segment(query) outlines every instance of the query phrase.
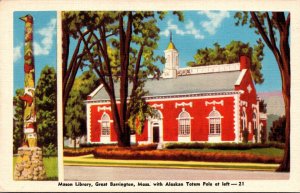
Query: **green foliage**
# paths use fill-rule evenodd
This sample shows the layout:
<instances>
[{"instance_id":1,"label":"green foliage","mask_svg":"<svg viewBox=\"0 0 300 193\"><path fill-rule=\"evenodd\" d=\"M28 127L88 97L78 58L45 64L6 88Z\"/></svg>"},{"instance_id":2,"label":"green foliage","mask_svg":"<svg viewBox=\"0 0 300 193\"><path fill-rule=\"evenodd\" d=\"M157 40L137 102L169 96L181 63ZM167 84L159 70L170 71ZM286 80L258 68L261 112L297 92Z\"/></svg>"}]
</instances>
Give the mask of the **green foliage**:
<instances>
[{"instance_id":1,"label":"green foliage","mask_svg":"<svg viewBox=\"0 0 300 193\"><path fill-rule=\"evenodd\" d=\"M44 145L43 150L43 155L46 156L56 156L57 154L57 146L52 143L50 143L46 148Z\"/></svg>"},{"instance_id":2,"label":"green foliage","mask_svg":"<svg viewBox=\"0 0 300 193\"><path fill-rule=\"evenodd\" d=\"M259 109L260 113L267 113L267 105L264 100L260 100L259 103Z\"/></svg>"},{"instance_id":3,"label":"green foliage","mask_svg":"<svg viewBox=\"0 0 300 193\"><path fill-rule=\"evenodd\" d=\"M260 133L261 139L261 143L264 144L267 142L267 129L265 125L263 126L262 127Z\"/></svg>"},{"instance_id":4,"label":"green foliage","mask_svg":"<svg viewBox=\"0 0 300 193\"><path fill-rule=\"evenodd\" d=\"M56 153L57 143L57 94L56 89L57 83L56 76L56 72L54 68L47 65L43 69L42 71L36 87L35 98L36 96L37 123L38 145L44 149L51 154Z\"/></svg>"},{"instance_id":5,"label":"green foliage","mask_svg":"<svg viewBox=\"0 0 300 193\"><path fill-rule=\"evenodd\" d=\"M23 126L24 122L23 118L24 110L24 102L18 97L23 96L24 92L24 89L17 89L15 95L13 99L14 109L13 128L13 152L16 153L17 153L18 148L21 147L23 141L24 135Z\"/></svg>"},{"instance_id":6,"label":"green foliage","mask_svg":"<svg viewBox=\"0 0 300 193\"><path fill-rule=\"evenodd\" d=\"M240 41L232 41L226 46L222 47L217 43L215 43L213 48L207 48L198 49L196 54L194 56L194 61L187 62L187 65L192 67L196 66L215 65L233 63L239 62L240 56L245 55L251 58L251 67L250 65L251 74L255 82L260 84L264 82L263 76L261 72L262 66L261 62L262 62L264 55L263 51L264 45L261 40L258 40L256 45L253 47L250 46L249 43L244 43Z\"/></svg>"},{"instance_id":7,"label":"green foliage","mask_svg":"<svg viewBox=\"0 0 300 193\"><path fill-rule=\"evenodd\" d=\"M286 118L287 117L284 116L280 117L276 120L274 121L272 125L271 130L269 133L269 140L272 141L279 142L283 142L281 143L285 142L285 132Z\"/></svg>"},{"instance_id":8,"label":"green foliage","mask_svg":"<svg viewBox=\"0 0 300 193\"><path fill-rule=\"evenodd\" d=\"M84 101L87 97L99 84L95 75L92 71L87 71L83 73L83 74L76 78L71 91L70 96L67 103L65 114L65 122L66 132L64 136L70 137L73 139L86 133L86 113Z\"/></svg>"},{"instance_id":9,"label":"green foliage","mask_svg":"<svg viewBox=\"0 0 300 193\"><path fill-rule=\"evenodd\" d=\"M271 130L272 125L275 120L279 119L280 116L278 115L272 114L268 114L267 117L267 128L266 133L268 134Z\"/></svg>"},{"instance_id":10,"label":"green foliage","mask_svg":"<svg viewBox=\"0 0 300 193\"><path fill-rule=\"evenodd\" d=\"M147 115L151 113L151 108L146 105L142 98L146 93L144 90L144 83L149 76L157 79L160 75L159 68L154 64L158 61L163 62L163 57L154 55L154 51L158 46L159 34L160 30L157 26L158 20L162 20L165 16L167 12L163 11L156 12L150 11L116 11L112 12L96 11L70 11L62 13L62 17L65 28L64 31L74 39L78 41L78 46L83 45L81 52L74 52L81 68L87 66L94 70L103 84L106 91L112 102L112 111L118 135L118 141L121 145L126 146L130 145L128 134L129 129L133 129L140 133ZM72 129L67 129L68 131L72 130L74 134L68 133L68 135L74 135L79 132L80 124L74 119L69 119L69 123L73 120ZM182 12L174 11L173 14L177 16L181 22L184 18ZM125 107L117 110L115 106L117 100ZM120 92L120 99L117 99L115 92ZM69 66L77 66L76 62ZM127 88L132 83L132 89ZM118 84L120 89L115 89ZM125 115L122 119L119 115ZM121 120L125 122L120 124Z\"/></svg>"}]
</instances>

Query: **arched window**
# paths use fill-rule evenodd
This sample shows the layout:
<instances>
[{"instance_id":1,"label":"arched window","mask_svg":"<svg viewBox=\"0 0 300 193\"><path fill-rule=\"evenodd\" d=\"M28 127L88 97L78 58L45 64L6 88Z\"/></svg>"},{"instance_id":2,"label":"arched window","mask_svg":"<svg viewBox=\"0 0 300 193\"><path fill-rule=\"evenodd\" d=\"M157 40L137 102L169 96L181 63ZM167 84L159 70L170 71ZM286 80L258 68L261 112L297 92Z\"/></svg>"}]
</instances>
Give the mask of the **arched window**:
<instances>
[{"instance_id":1,"label":"arched window","mask_svg":"<svg viewBox=\"0 0 300 193\"><path fill-rule=\"evenodd\" d=\"M243 109L241 118L242 120L242 130L246 129L247 125L247 119L245 109Z\"/></svg>"},{"instance_id":2,"label":"arched window","mask_svg":"<svg viewBox=\"0 0 300 193\"><path fill-rule=\"evenodd\" d=\"M256 116L257 118L256 113L254 110L253 115L253 127L255 131L257 128L257 120Z\"/></svg>"},{"instance_id":3,"label":"arched window","mask_svg":"<svg viewBox=\"0 0 300 193\"><path fill-rule=\"evenodd\" d=\"M180 113L178 118L179 126L179 135L182 136L186 136L190 135L191 122L191 118L189 113L185 111L184 111Z\"/></svg>"},{"instance_id":4,"label":"arched window","mask_svg":"<svg viewBox=\"0 0 300 193\"><path fill-rule=\"evenodd\" d=\"M221 133L221 119L222 117L220 113L214 108L213 111L211 111L208 118L209 118L209 134L214 135L220 135Z\"/></svg>"},{"instance_id":5,"label":"arched window","mask_svg":"<svg viewBox=\"0 0 300 193\"><path fill-rule=\"evenodd\" d=\"M108 114L106 113L104 113L101 119L101 133L103 136L107 136L110 135L110 118Z\"/></svg>"}]
</instances>

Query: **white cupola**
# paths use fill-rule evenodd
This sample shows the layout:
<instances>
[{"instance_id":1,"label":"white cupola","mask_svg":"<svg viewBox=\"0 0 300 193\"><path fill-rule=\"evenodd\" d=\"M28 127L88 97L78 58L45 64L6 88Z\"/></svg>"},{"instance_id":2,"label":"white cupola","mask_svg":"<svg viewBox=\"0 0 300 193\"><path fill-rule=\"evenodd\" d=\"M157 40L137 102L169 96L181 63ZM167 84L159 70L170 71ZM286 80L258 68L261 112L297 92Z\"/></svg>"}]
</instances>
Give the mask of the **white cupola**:
<instances>
[{"instance_id":1,"label":"white cupola","mask_svg":"<svg viewBox=\"0 0 300 193\"><path fill-rule=\"evenodd\" d=\"M165 64L165 68L164 68L162 77L165 78L176 78L177 76L177 71L179 68L179 57L178 59L179 54L173 42L172 41L172 34L170 31L170 41L168 46L166 50L164 51L165 55L166 62Z\"/></svg>"}]
</instances>

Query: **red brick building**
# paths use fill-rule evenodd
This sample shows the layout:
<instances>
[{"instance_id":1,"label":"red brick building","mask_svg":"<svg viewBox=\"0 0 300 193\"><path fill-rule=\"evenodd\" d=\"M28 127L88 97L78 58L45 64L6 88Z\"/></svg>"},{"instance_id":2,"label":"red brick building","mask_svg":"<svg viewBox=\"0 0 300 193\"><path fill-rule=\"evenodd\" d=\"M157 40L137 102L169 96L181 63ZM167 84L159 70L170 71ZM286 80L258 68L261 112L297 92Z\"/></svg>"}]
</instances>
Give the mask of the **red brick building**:
<instances>
[{"instance_id":1,"label":"red brick building","mask_svg":"<svg viewBox=\"0 0 300 193\"><path fill-rule=\"evenodd\" d=\"M155 118L149 117L146 122L143 131L141 135L135 134L131 136L132 142L145 143L194 142L242 142L244 136L242 130L248 130L248 140L255 142L255 133L257 133L257 143L261 140L260 132L263 126L266 126L266 115L259 112L259 101L249 68L250 64L248 57L242 56L239 63L203 66L199 67L179 68L178 51L171 41L165 51L166 64L161 80L148 80L145 85L145 89L149 91L149 95L145 96L147 103L156 109L159 116ZM90 143L117 143L117 137L113 127L113 122L109 98L101 84L97 89L90 94L86 102L87 116L87 141Z\"/></svg>"}]
</instances>

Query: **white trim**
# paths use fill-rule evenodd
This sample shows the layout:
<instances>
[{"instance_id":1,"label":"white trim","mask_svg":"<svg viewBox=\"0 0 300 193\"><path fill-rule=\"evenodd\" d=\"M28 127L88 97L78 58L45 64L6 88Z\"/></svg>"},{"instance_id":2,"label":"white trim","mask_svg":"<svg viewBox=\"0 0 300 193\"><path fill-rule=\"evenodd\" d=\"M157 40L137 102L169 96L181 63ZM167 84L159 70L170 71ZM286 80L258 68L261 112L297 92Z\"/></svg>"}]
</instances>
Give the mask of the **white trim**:
<instances>
[{"instance_id":1,"label":"white trim","mask_svg":"<svg viewBox=\"0 0 300 193\"><path fill-rule=\"evenodd\" d=\"M209 134L208 137L208 142L211 142L218 143L222 142L221 138L221 134L219 135L215 135Z\"/></svg>"},{"instance_id":2,"label":"white trim","mask_svg":"<svg viewBox=\"0 0 300 193\"><path fill-rule=\"evenodd\" d=\"M160 107L158 108L163 109L163 104L161 103L162 104L158 104L154 103L156 104L151 105L151 107L156 108Z\"/></svg>"},{"instance_id":3,"label":"white trim","mask_svg":"<svg viewBox=\"0 0 300 193\"><path fill-rule=\"evenodd\" d=\"M214 100L211 102L205 101L205 106L211 105L215 105L218 104L222 106L224 105L224 100L221 100L218 102Z\"/></svg>"},{"instance_id":4,"label":"white trim","mask_svg":"<svg viewBox=\"0 0 300 193\"><path fill-rule=\"evenodd\" d=\"M243 80L244 77L246 73L247 69L243 69L242 71L241 69L241 72L235 84L236 85L240 85L242 80Z\"/></svg>"},{"instance_id":5,"label":"white trim","mask_svg":"<svg viewBox=\"0 0 300 193\"><path fill-rule=\"evenodd\" d=\"M248 93L251 93L252 89L253 90L251 85L249 83L247 87Z\"/></svg>"},{"instance_id":6,"label":"white trim","mask_svg":"<svg viewBox=\"0 0 300 193\"><path fill-rule=\"evenodd\" d=\"M230 91L223 91L213 92L193 93L180 94L164 95L160 95L146 96L142 98L145 98L147 102L156 101L162 101L181 100L191 99L210 98L215 98L233 96L236 94L242 94L245 92L241 90L236 91L234 90ZM84 103L97 103L97 102L105 104L105 103L110 104L110 99L96 99L94 100L85 100ZM120 99L117 99L117 103L121 103L118 100Z\"/></svg>"},{"instance_id":7,"label":"white trim","mask_svg":"<svg viewBox=\"0 0 300 193\"><path fill-rule=\"evenodd\" d=\"M106 136L101 135L100 138L100 142L105 144L110 143L112 142L110 137L112 136L108 135L104 135Z\"/></svg>"},{"instance_id":8,"label":"white trim","mask_svg":"<svg viewBox=\"0 0 300 193\"><path fill-rule=\"evenodd\" d=\"M260 134L259 122L259 118L256 107L253 111L253 116L255 113L255 119L252 115L253 124L253 128L254 132L256 127L257 142L260 142L260 137L259 132ZM255 138L254 136L254 140L255 142Z\"/></svg>"},{"instance_id":9,"label":"white trim","mask_svg":"<svg viewBox=\"0 0 300 193\"><path fill-rule=\"evenodd\" d=\"M87 96L92 97L93 97L103 88L103 84L100 84L92 93Z\"/></svg>"},{"instance_id":10,"label":"white trim","mask_svg":"<svg viewBox=\"0 0 300 193\"><path fill-rule=\"evenodd\" d=\"M234 98L234 125L235 141L236 143L241 142L240 137L239 139L240 133L240 107L239 105L240 95L235 95Z\"/></svg>"},{"instance_id":11,"label":"white trim","mask_svg":"<svg viewBox=\"0 0 300 193\"><path fill-rule=\"evenodd\" d=\"M90 137L91 133L91 107L92 105L87 103L86 106L86 110L87 120L86 125L87 123L86 127L87 129L87 142L91 143L91 135Z\"/></svg>"},{"instance_id":12,"label":"white trim","mask_svg":"<svg viewBox=\"0 0 300 193\"><path fill-rule=\"evenodd\" d=\"M106 140L106 136L107 138L108 136L110 141L111 133L111 123L113 122L110 117L108 113L104 112L102 115L100 120L97 121L100 123L100 140L102 143L102 136L104 140ZM102 124L103 120L102 122L104 116L108 116L109 120L105 120L108 122L109 122L109 134L107 135L103 135L102 132Z\"/></svg>"},{"instance_id":13,"label":"white trim","mask_svg":"<svg viewBox=\"0 0 300 193\"><path fill-rule=\"evenodd\" d=\"M210 96L212 95L200 96L191 96L185 97L169 98L163 98L149 99L145 101L150 102L161 101L159 102L166 101L174 101L189 100L206 99L220 98L224 98L233 97L237 94L240 94L238 93L233 93L235 94L225 95L218 95Z\"/></svg>"},{"instance_id":14,"label":"white trim","mask_svg":"<svg viewBox=\"0 0 300 193\"><path fill-rule=\"evenodd\" d=\"M258 109L258 105L256 104L252 104L252 108L257 110Z\"/></svg>"},{"instance_id":15,"label":"white trim","mask_svg":"<svg viewBox=\"0 0 300 193\"><path fill-rule=\"evenodd\" d=\"M191 130L192 132L191 125L192 127L191 120L194 118L192 117L191 116L189 112L184 109L186 108L182 108L182 111L181 111L176 119L178 123L178 138L180 137L185 138L185 137L189 138L189 142L190 141L191 135ZM186 113L184 112L188 113L189 117L189 134L187 135L180 134L180 120L184 118L180 118L181 114L184 113Z\"/></svg>"},{"instance_id":16,"label":"white trim","mask_svg":"<svg viewBox=\"0 0 300 193\"><path fill-rule=\"evenodd\" d=\"M246 101L240 100L240 106L244 106L248 107L248 102Z\"/></svg>"},{"instance_id":17,"label":"white trim","mask_svg":"<svg viewBox=\"0 0 300 193\"><path fill-rule=\"evenodd\" d=\"M185 107L183 106L188 106L192 107L193 102L192 104L192 102L187 103L183 102L179 103L176 102L175 104L175 108L182 106Z\"/></svg>"},{"instance_id":18,"label":"white trim","mask_svg":"<svg viewBox=\"0 0 300 193\"><path fill-rule=\"evenodd\" d=\"M160 117L160 118L156 119L158 118L153 118L151 117L147 118L148 130L148 138L147 143L153 143L153 130L154 124L158 124L156 126L160 127L159 128L159 140L158 144L159 143L165 142L163 140L164 133L163 126L163 115L161 111L157 109L155 110L159 113ZM140 141L139 142L140 144Z\"/></svg>"},{"instance_id":19,"label":"white trim","mask_svg":"<svg viewBox=\"0 0 300 193\"><path fill-rule=\"evenodd\" d=\"M107 106L99 107L98 105L97 110L99 113L101 110L106 111L107 110L111 111L111 107L105 107Z\"/></svg>"},{"instance_id":20,"label":"white trim","mask_svg":"<svg viewBox=\"0 0 300 193\"><path fill-rule=\"evenodd\" d=\"M180 136L179 134L178 139L177 143L178 142L191 142L190 135L186 136Z\"/></svg>"},{"instance_id":21,"label":"white trim","mask_svg":"<svg viewBox=\"0 0 300 193\"><path fill-rule=\"evenodd\" d=\"M230 63L230 64L212 65L196 67L192 67L180 68L178 69L179 73L186 75L191 74L202 74L209 73L222 72L235 71L239 71L240 69L240 63Z\"/></svg>"}]
</instances>

